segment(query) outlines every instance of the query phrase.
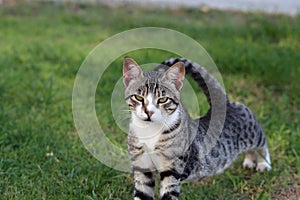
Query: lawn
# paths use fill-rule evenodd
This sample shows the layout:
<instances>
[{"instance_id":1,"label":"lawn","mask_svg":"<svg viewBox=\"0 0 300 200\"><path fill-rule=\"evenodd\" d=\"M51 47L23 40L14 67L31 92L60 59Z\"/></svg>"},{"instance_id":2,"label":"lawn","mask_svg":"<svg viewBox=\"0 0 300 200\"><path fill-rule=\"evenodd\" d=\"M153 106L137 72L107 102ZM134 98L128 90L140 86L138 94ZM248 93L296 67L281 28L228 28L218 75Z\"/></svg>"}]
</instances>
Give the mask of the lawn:
<instances>
[{"instance_id":1,"label":"lawn","mask_svg":"<svg viewBox=\"0 0 300 200\"><path fill-rule=\"evenodd\" d=\"M34 3L34 4L10 7L0 7L0 199L132 199L133 185L132 174L117 171L102 164L86 150L75 129L72 113L72 92L76 74L85 58L96 45L113 35L133 28L150 26L170 28L181 32L197 40L210 54L222 75L225 87L231 99L245 103L253 110L261 123L268 138L273 169L269 172L261 174L254 171L242 169L242 158L238 159L224 174L192 183L182 183L181 199L300 199L300 115L299 111L300 107L300 16L269 15L261 13L245 13L210 10L205 12L200 9L158 10L151 8L143 9L128 5L111 8L102 5L74 4ZM114 82L118 81L122 72L122 56L104 73L105 81L99 83L96 98L96 109L99 122L105 131L113 134L107 136L117 145L126 146L126 136L114 122L110 108L110 100ZM127 54L142 63L160 62L170 57L170 53L155 50L144 50ZM208 106L203 104L203 111Z\"/></svg>"}]
</instances>

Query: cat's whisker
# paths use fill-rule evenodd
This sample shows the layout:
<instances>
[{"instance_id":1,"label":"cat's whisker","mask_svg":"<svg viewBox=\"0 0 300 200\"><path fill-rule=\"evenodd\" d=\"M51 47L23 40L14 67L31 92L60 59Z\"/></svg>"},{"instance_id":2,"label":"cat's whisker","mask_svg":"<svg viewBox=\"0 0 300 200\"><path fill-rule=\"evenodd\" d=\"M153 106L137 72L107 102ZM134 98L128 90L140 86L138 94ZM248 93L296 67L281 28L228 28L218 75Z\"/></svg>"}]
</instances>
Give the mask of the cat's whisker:
<instances>
[{"instance_id":1,"label":"cat's whisker","mask_svg":"<svg viewBox=\"0 0 300 200\"><path fill-rule=\"evenodd\" d=\"M132 110L120 110L118 111L126 112L130 112Z\"/></svg>"},{"instance_id":2,"label":"cat's whisker","mask_svg":"<svg viewBox=\"0 0 300 200\"><path fill-rule=\"evenodd\" d=\"M170 127L169 124L165 121L167 120L164 120L163 124L163 128L165 126L169 129L171 129L171 125Z\"/></svg>"},{"instance_id":3,"label":"cat's whisker","mask_svg":"<svg viewBox=\"0 0 300 200\"><path fill-rule=\"evenodd\" d=\"M130 116L125 116L121 117L118 117L117 120L119 121L123 121L131 119L130 118Z\"/></svg>"}]
</instances>

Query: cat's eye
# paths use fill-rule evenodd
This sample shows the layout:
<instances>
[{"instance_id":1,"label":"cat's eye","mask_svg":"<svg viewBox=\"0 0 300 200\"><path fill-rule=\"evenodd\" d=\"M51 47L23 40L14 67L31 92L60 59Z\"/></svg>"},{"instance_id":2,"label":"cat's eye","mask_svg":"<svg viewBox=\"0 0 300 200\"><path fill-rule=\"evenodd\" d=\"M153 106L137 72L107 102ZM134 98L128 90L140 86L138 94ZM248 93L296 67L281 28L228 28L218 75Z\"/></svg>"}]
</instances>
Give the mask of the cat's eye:
<instances>
[{"instance_id":1,"label":"cat's eye","mask_svg":"<svg viewBox=\"0 0 300 200\"><path fill-rule=\"evenodd\" d=\"M163 103L167 102L168 98L169 97L161 97L163 98L159 98L157 102L159 103Z\"/></svg>"},{"instance_id":2,"label":"cat's eye","mask_svg":"<svg viewBox=\"0 0 300 200\"><path fill-rule=\"evenodd\" d=\"M138 95L133 96L135 97L135 99L142 102L144 99L144 98Z\"/></svg>"}]
</instances>

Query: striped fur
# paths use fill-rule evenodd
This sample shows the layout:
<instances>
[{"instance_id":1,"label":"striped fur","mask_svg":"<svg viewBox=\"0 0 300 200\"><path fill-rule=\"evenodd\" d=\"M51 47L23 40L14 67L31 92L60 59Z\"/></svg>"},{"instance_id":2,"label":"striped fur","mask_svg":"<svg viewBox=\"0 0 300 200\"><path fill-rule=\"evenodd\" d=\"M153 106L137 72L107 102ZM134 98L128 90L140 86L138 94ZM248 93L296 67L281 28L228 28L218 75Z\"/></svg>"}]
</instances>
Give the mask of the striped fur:
<instances>
[{"instance_id":1,"label":"striped fur","mask_svg":"<svg viewBox=\"0 0 300 200\"><path fill-rule=\"evenodd\" d=\"M225 92L225 91L218 81L207 72L207 70L196 63L188 60L184 58L172 58L170 59L165 61L155 68L154 70L159 71L165 71L170 67L176 63L179 62L183 62L185 66L185 70L186 74L193 78L198 84L199 86L202 90L206 97L209 104L210 106L211 104L211 94L209 93L219 93L226 96L227 101L229 99L228 98Z\"/></svg>"},{"instance_id":2,"label":"striped fur","mask_svg":"<svg viewBox=\"0 0 300 200\"><path fill-rule=\"evenodd\" d=\"M203 178L223 172L235 159L240 154L246 152L246 156L243 166L247 168L255 168L258 172L271 169L267 143L262 129L257 120L249 108L242 104L229 101L224 90L216 80L201 66L185 59L171 59L165 61L152 72L143 72L136 62L127 57L124 61L123 71L125 90L125 100L131 110L131 117L128 136L128 150L133 169L135 183L134 200L154 199L156 174L160 176L160 199L178 199L180 192L180 181ZM180 102L180 93L185 73L192 77L198 84L206 96L210 106L217 106L213 102L213 95L225 97L226 115L225 122L221 133L218 137L216 142L211 142L208 129L212 114L212 109L209 109L206 115L199 119L191 119L189 115Z\"/></svg>"}]
</instances>

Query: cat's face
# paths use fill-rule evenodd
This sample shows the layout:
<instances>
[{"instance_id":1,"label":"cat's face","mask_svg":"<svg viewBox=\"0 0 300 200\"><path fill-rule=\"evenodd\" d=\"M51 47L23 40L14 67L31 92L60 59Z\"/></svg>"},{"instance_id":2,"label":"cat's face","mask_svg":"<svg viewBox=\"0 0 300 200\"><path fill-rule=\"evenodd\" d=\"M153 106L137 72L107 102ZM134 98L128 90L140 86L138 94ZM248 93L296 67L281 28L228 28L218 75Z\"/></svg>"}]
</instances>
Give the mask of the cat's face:
<instances>
[{"instance_id":1,"label":"cat's face","mask_svg":"<svg viewBox=\"0 0 300 200\"><path fill-rule=\"evenodd\" d=\"M125 98L128 105L131 111L133 120L139 120L147 122L160 122L164 123L165 120L172 117L178 108L179 102L180 91L184 77L184 65L180 63L173 65L168 71L164 72L143 72L139 66L137 65L135 61L127 57L124 61L123 73L125 89Z\"/></svg>"},{"instance_id":2,"label":"cat's face","mask_svg":"<svg viewBox=\"0 0 300 200\"><path fill-rule=\"evenodd\" d=\"M156 90L154 82L153 84L141 86L136 92L132 93L127 101L126 101L134 117L141 120L151 122L163 122L167 117L172 115L176 111L179 101L172 95L168 94L164 88L158 87Z\"/></svg>"}]
</instances>

